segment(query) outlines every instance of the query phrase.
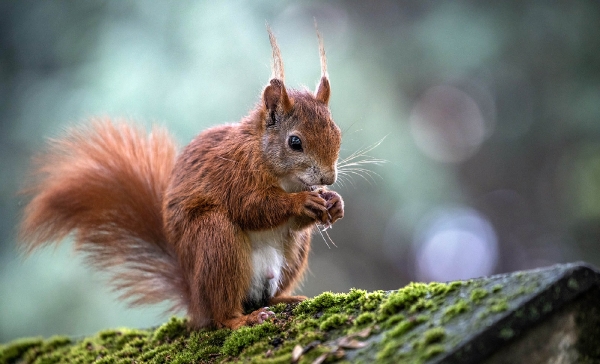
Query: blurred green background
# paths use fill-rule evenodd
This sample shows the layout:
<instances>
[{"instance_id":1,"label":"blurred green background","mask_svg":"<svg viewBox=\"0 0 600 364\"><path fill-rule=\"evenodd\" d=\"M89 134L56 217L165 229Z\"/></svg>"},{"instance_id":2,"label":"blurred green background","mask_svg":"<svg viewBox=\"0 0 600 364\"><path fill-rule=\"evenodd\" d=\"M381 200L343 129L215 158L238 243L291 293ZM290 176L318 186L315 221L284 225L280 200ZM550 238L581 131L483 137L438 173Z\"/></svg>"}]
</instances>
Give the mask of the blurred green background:
<instances>
[{"instance_id":1,"label":"blurred green background","mask_svg":"<svg viewBox=\"0 0 600 364\"><path fill-rule=\"evenodd\" d=\"M160 307L128 310L104 284L105 277L86 268L68 243L40 251L25 261L16 248L15 233L23 201L17 195L32 155L43 147L45 138L60 136L65 127L80 123L92 116L125 117L146 125L165 125L182 146L208 126L239 120L256 103L270 75L270 48L264 22L271 24L284 54L287 87L314 87L320 75L313 17L317 19L327 49L332 90L331 110L344 133L342 157L386 138L370 155L389 162L369 168L380 176L353 179L335 187L346 199L346 217L328 232L337 245L329 250L320 235L314 235L310 271L298 292L311 296L326 290L345 291L354 286L369 290L398 288L411 281L446 281L580 260L600 265L600 8L596 1L555 4L539 1L508 1L485 5L474 2L388 1L269 2L57 1L0 2L0 343L20 336L61 334L81 335L116 326L149 327L167 320Z\"/></svg>"}]
</instances>

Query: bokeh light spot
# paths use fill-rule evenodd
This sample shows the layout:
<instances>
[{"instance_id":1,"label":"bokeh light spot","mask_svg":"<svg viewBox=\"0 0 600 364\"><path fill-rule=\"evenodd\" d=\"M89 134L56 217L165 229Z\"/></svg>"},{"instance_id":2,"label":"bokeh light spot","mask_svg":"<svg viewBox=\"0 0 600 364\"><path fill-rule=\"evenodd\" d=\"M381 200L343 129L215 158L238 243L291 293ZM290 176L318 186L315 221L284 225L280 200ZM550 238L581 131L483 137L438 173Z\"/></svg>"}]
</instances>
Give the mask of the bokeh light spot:
<instances>
[{"instance_id":1,"label":"bokeh light spot","mask_svg":"<svg viewBox=\"0 0 600 364\"><path fill-rule=\"evenodd\" d=\"M410 123L411 133L418 148L427 156L437 161L455 163L463 162L477 152L483 142L489 134L488 126L478 105L473 98L464 92L454 87L446 85L440 85L431 88L417 101L410 115Z\"/></svg>"},{"instance_id":2,"label":"bokeh light spot","mask_svg":"<svg viewBox=\"0 0 600 364\"><path fill-rule=\"evenodd\" d=\"M475 210L463 207L439 208L429 216L425 218L421 228L417 231L414 242L416 261L416 278L421 281L448 281L460 279L467 279L491 274L497 262L498 256L498 250L496 234L490 222L482 214Z\"/></svg>"}]
</instances>

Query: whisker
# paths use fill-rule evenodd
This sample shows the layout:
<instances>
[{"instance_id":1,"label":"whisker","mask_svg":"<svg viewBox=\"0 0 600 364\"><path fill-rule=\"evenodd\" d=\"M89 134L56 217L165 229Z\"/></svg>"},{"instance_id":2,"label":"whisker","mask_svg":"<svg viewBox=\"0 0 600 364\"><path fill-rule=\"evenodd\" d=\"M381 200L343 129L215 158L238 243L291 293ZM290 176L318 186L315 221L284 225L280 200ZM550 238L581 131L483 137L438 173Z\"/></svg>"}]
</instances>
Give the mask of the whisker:
<instances>
[{"instance_id":1,"label":"whisker","mask_svg":"<svg viewBox=\"0 0 600 364\"><path fill-rule=\"evenodd\" d=\"M329 244L325 238L320 228L320 223L317 227L317 231L319 231L319 233L322 237L322 238L326 244L326 246L329 248L327 249L331 249L331 247L329 245Z\"/></svg>"},{"instance_id":2,"label":"whisker","mask_svg":"<svg viewBox=\"0 0 600 364\"><path fill-rule=\"evenodd\" d=\"M367 165L380 165L388 162L386 160L372 157L367 154L379 146L386 139L387 135L375 143L358 149L345 158L337 162L336 166L340 183L343 186L345 182L354 185L353 176L359 176L370 184L377 182L375 178L376 177L383 179L381 175L371 170L363 167Z\"/></svg>"},{"instance_id":3,"label":"whisker","mask_svg":"<svg viewBox=\"0 0 600 364\"><path fill-rule=\"evenodd\" d=\"M348 162L357 158L361 156L366 156L366 153L368 153L376 148L386 139L387 135L381 139L377 142L372 145L360 148L349 156L338 162L338 164L342 164L346 162Z\"/></svg>"},{"instance_id":4,"label":"whisker","mask_svg":"<svg viewBox=\"0 0 600 364\"><path fill-rule=\"evenodd\" d=\"M359 153L361 154L352 155L338 162L337 167L347 165L351 163L372 164L382 164L388 162L385 160L381 159L372 157L363 153ZM365 157L362 159L356 160L356 159L361 157Z\"/></svg>"},{"instance_id":5,"label":"whisker","mask_svg":"<svg viewBox=\"0 0 600 364\"><path fill-rule=\"evenodd\" d=\"M329 238L330 241L333 245L334 246L337 248L337 246L330 236L326 230L324 230L322 231L326 234L327 238Z\"/></svg>"},{"instance_id":6,"label":"whisker","mask_svg":"<svg viewBox=\"0 0 600 364\"><path fill-rule=\"evenodd\" d=\"M336 179L336 183L341 186L344 187L344 181L341 179L339 174L338 173L338 178Z\"/></svg>"},{"instance_id":7,"label":"whisker","mask_svg":"<svg viewBox=\"0 0 600 364\"><path fill-rule=\"evenodd\" d=\"M349 174L359 176L371 184L371 182L376 182L373 176L372 177L372 173L380 178L382 178L380 175L375 172L369 170L363 169L350 169L350 170L343 171ZM365 177L368 176L369 178Z\"/></svg>"},{"instance_id":8,"label":"whisker","mask_svg":"<svg viewBox=\"0 0 600 364\"><path fill-rule=\"evenodd\" d=\"M350 161L362 155L362 151L360 148L352 153L347 157L338 162L338 164L342 164L346 162Z\"/></svg>"},{"instance_id":9,"label":"whisker","mask_svg":"<svg viewBox=\"0 0 600 364\"><path fill-rule=\"evenodd\" d=\"M346 136L346 133L350 131L350 129L358 122L356 121L355 121L346 128L341 130L342 136ZM363 129L359 129L354 131L351 133L355 133Z\"/></svg>"},{"instance_id":10,"label":"whisker","mask_svg":"<svg viewBox=\"0 0 600 364\"><path fill-rule=\"evenodd\" d=\"M349 168L340 172L338 172L347 177L351 175L356 175L358 174L363 175L361 174L367 175L371 178L375 178L372 176L375 176L381 179L384 179L378 173L368 169L360 168Z\"/></svg>"},{"instance_id":11,"label":"whisker","mask_svg":"<svg viewBox=\"0 0 600 364\"><path fill-rule=\"evenodd\" d=\"M352 174L359 176L372 186L372 180L367 178L361 174L355 172Z\"/></svg>"},{"instance_id":12,"label":"whisker","mask_svg":"<svg viewBox=\"0 0 600 364\"><path fill-rule=\"evenodd\" d=\"M341 172L354 173L365 173L363 174L369 175L369 177L373 178L373 174L374 175L382 179L384 178L376 172L368 169L362 168L348 168Z\"/></svg>"},{"instance_id":13,"label":"whisker","mask_svg":"<svg viewBox=\"0 0 600 364\"><path fill-rule=\"evenodd\" d=\"M336 184L340 184L339 185L344 187L345 185L345 183L349 183L353 186L355 186L352 180L347 176L343 173L338 173L338 179L336 182Z\"/></svg>"},{"instance_id":14,"label":"whisker","mask_svg":"<svg viewBox=\"0 0 600 364\"><path fill-rule=\"evenodd\" d=\"M338 171L338 178L340 178L345 182L347 182L353 185L354 187L354 182L347 171Z\"/></svg>"},{"instance_id":15,"label":"whisker","mask_svg":"<svg viewBox=\"0 0 600 364\"><path fill-rule=\"evenodd\" d=\"M381 165L382 164L387 163L387 161L382 159L370 158L372 159L366 159L355 161L349 161L337 165L338 169L350 166L364 165L369 164Z\"/></svg>"}]
</instances>

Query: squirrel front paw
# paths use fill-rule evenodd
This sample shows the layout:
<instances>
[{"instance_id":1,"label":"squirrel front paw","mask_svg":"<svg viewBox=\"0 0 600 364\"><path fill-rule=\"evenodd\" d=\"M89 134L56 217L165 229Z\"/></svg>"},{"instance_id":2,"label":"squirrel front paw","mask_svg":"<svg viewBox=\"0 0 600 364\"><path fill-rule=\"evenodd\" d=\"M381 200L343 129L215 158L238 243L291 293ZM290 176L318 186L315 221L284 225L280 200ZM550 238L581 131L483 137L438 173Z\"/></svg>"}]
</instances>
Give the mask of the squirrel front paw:
<instances>
[{"instance_id":1,"label":"squirrel front paw","mask_svg":"<svg viewBox=\"0 0 600 364\"><path fill-rule=\"evenodd\" d=\"M299 215L304 216L322 223L328 223L329 217L326 205L327 204L326 200L322 197L320 191L305 191L300 193L303 199L302 204L300 208Z\"/></svg>"},{"instance_id":2,"label":"squirrel front paw","mask_svg":"<svg viewBox=\"0 0 600 364\"><path fill-rule=\"evenodd\" d=\"M328 215L328 219L327 224L330 226L338 220L344 217L344 203L342 198L337 192L328 190L320 190L320 195L326 202L326 206Z\"/></svg>"}]
</instances>

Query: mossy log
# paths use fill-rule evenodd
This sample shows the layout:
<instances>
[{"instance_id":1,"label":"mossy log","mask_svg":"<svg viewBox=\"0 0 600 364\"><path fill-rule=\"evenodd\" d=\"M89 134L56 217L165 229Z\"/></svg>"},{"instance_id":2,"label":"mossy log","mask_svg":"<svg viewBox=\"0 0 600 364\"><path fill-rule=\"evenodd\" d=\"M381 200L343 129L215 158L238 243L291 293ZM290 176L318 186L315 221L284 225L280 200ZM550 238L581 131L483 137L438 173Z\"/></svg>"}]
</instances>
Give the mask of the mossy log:
<instances>
[{"instance_id":1,"label":"mossy log","mask_svg":"<svg viewBox=\"0 0 600 364\"><path fill-rule=\"evenodd\" d=\"M22 339L0 346L0 363L210 363L233 362L272 363L372 362L409 363L545 363L560 359L561 363L599 362L600 356L600 275L594 268L581 264L566 264L543 269L448 283L413 283L396 291L367 292L355 289L343 294L325 293L296 305L279 304L271 309L277 314L274 319L253 327L246 327L233 331L226 329L189 332L184 319L174 318L160 327L146 330L128 329L107 330L83 339L62 337Z\"/></svg>"}]
</instances>

